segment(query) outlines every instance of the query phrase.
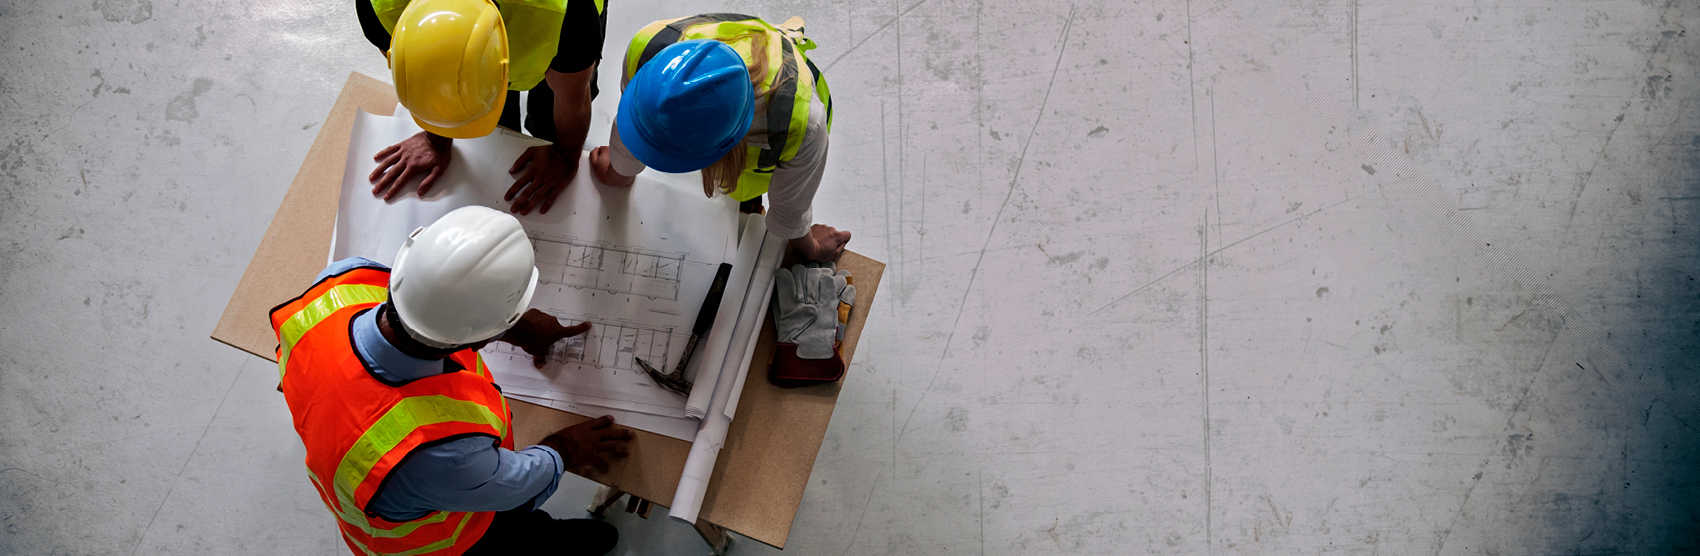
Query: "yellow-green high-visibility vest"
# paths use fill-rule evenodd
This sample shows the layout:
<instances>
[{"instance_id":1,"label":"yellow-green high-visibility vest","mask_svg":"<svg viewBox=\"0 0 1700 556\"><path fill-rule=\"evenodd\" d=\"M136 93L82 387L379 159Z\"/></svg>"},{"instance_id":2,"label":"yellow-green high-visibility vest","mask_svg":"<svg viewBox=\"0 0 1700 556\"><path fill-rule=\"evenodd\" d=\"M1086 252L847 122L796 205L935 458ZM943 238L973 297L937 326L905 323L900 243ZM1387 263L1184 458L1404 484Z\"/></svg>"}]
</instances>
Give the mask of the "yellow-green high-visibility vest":
<instances>
[{"instance_id":1,"label":"yellow-green high-visibility vest","mask_svg":"<svg viewBox=\"0 0 1700 556\"><path fill-rule=\"evenodd\" d=\"M504 0L497 4L509 43L509 90L528 91L544 80L546 70L558 51L561 30L569 0ZM411 0L369 0L383 28L393 36L395 25ZM605 10L605 0L576 0L593 2L599 15Z\"/></svg>"},{"instance_id":2,"label":"yellow-green high-visibility vest","mask_svg":"<svg viewBox=\"0 0 1700 556\"><path fill-rule=\"evenodd\" d=\"M830 92L822 73L803 53L816 45L804 36L800 18L794 18L785 24L796 28L781 28L755 17L741 14L717 13L652 22L639 31L628 46L624 66L624 80L628 81L640 67L669 45L686 40L708 39L721 41L736 50L748 67L755 67L756 56L765 56L766 75L752 76L757 85L757 95L766 95L766 145L747 145L746 164L730 197L740 202L755 198L768 191L773 172L781 163L795 157L809 123L809 104L817 95L826 108L827 128L830 132L832 112ZM756 35L765 35L765 51L754 53ZM799 83L814 84L800 87Z\"/></svg>"}]
</instances>

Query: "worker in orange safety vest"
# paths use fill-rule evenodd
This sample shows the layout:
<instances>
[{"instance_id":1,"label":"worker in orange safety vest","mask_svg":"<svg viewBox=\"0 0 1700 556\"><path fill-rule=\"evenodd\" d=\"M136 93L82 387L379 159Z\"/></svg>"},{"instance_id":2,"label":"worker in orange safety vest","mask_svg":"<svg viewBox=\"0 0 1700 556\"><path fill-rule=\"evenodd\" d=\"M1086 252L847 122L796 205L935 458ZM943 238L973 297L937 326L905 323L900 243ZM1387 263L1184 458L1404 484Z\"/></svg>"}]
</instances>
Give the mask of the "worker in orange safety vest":
<instances>
[{"instance_id":1,"label":"worker in orange safety vest","mask_svg":"<svg viewBox=\"0 0 1700 556\"><path fill-rule=\"evenodd\" d=\"M624 456L632 433L604 417L559 430L535 446L514 450L510 409L477 351L491 341L508 342L531 354L539 367L552 343L588 331L589 322L565 327L556 318L528 307L536 283L535 254L515 217L487 207L464 207L413 233L396 255L394 270L358 257L331 264L304 294L272 310L270 317L279 342L280 385L305 448L308 477L337 521L344 541L354 554L492 554L541 549L548 554L601 555L611 550L619 538L613 525L591 519L557 520L537 508L553 493L564 470L609 469L603 455Z\"/></svg>"}]
</instances>

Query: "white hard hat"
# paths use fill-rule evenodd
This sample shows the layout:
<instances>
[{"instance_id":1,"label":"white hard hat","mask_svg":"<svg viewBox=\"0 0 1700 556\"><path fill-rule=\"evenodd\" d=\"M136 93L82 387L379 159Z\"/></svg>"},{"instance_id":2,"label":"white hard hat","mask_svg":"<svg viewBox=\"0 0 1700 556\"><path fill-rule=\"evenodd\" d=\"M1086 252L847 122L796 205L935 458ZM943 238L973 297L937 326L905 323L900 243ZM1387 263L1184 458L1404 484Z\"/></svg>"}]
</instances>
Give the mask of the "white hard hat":
<instances>
[{"instance_id":1,"label":"white hard hat","mask_svg":"<svg viewBox=\"0 0 1700 556\"><path fill-rule=\"evenodd\" d=\"M390 298L401 319L402 327L415 339L432 347L446 349L490 339L512 326L529 305L537 282L534 249L515 216L483 206L467 206L448 213L429 226L416 229L398 251L390 280Z\"/></svg>"}]
</instances>

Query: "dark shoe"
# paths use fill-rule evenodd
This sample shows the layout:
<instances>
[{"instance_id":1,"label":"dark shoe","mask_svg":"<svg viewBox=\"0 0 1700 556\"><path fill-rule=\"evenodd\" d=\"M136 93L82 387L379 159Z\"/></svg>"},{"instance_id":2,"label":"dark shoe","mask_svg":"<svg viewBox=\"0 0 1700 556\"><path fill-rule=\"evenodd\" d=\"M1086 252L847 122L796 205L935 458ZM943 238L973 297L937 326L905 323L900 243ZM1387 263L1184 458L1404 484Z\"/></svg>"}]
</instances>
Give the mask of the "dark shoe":
<instances>
[{"instance_id":1,"label":"dark shoe","mask_svg":"<svg viewBox=\"0 0 1700 556\"><path fill-rule=\"evenodd\" d=\"M606 522L592 519L558 519L553 522L563 546L569 547L561 554L573 556L603 556L612 550L617 544L619 535L616 527Z\"/></svg>"}]
</instances>

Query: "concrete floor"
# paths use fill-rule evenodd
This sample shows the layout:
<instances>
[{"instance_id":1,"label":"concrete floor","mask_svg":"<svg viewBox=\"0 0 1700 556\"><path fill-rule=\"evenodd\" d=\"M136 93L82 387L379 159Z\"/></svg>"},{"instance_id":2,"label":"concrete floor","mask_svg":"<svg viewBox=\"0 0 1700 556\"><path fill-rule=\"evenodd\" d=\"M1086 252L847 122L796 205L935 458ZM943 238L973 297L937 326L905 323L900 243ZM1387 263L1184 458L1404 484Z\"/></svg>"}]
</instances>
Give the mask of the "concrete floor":
<instances>
[{"instance_id":1,"label":"concrete floor","mask_svg":"<svg viewBox=\"0 0 1700 556\"><path fill-rule=\"evenodd\" d=\"M1700 101L1699 4L1667 0L1389 2L1385 0L1020 2L1005 0L610 0L608 57L649 19L717 10L806 18L838 103L831 162L815 216L857 234L850 247L890 265L792 533L787 554L1132 554L1136 553L1655 554L1699 551L1700 291ZM268 363L206 339L349 70L388 79L382 58L361 38L348 0L217 2L95 0L91 2L0 2L0 479L0 554L340 554L334 527L301 474L301 452ZM689 554L703 551L688 526L618 514L622 554ZM593 486L573 478L547 506L562 516L582 507ZM601 123L614 108L617 76L604 73ZM775 552L746 538L735 554Z\"/></svg>"}]
</instances>

